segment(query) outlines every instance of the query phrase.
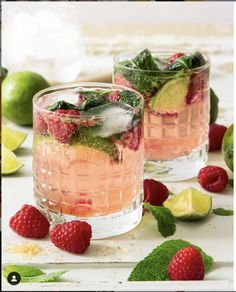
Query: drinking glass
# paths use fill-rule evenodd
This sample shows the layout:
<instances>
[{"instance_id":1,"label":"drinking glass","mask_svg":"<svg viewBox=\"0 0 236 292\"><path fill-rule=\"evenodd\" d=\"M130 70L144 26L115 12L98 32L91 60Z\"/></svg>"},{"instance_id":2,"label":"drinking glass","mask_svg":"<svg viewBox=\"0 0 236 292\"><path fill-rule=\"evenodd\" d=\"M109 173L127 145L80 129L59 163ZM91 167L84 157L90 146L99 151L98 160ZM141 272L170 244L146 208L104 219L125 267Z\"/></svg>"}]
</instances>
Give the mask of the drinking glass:
<instances>
[{"instance_id":1,"label":"drinking glass","mask_svg":"<svg viewBox=\"0 0 236 292\"><path fill-rule=\"evenodd\" d=\"M64 222L76 219L88 222L92 227L92 238L103 238L124 233L132 229L140 222L142 215L142 195L143 159L143 98L139 93L129 88L112 84L86 82L88 83L65 84L48 88L37 93L33 98L34 116L33 129L34 133L33 146L33 167L34 195L37 205L48 217L54 223ZM83 108L76 116L71 110L69 114L63 109L55 110L55 104L60 107L66 102L68 108L82 107L87 91L91 96L89 109ZM98 92L102 93L108 100L103 101L103 105L96 106ZM125 101L127 96L132 96L134 102L133 107ZM117 95L123 96L117 101Z\"/></svg>"},{"instance_id":2,"label":"drinking glass","mask_svg":"<svg viewBox=\"0 0 236 292\"><path fill-rule=\"evenodd\" d=\"M161 71L150 71L133 68L127 65L131 61L138 55L138 51L122 53L114 58L114 63L113 82L117 84L129 87L138 91L143 95L145 103L144 110L144 136L145 178L152 178L164 181L178 181L188 179L196 176L198 172L205 164L207 160L208 144L209 102L209 58L203 54L205 64L196 68L183 71L179 75L174 71L169 71L164 69ZM152 56L166 64L168 60L175 52L164 52L152 51ZM186 56L192 52L185 52ZM151 87L150 91L146 88Z\"/></svg>"}]
</instances>

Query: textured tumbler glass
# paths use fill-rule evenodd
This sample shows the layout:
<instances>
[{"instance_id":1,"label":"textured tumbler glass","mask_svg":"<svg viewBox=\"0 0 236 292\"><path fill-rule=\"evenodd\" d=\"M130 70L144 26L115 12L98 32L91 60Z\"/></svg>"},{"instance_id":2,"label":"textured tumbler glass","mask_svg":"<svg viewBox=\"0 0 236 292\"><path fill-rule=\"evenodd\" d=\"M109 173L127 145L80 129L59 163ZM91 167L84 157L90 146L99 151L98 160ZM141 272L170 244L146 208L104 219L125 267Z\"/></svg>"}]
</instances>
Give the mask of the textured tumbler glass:
<instances>
[{"instance_id":1,"label":"textured tumbler glass","mask_svg":"<svg viewBox=\"0 0 236 292\"><path fill-rule=\"evenodd\" d=\"M133 52L122 53L114 58L114 65L113 82L117 84L132 88L140 92L143 96L145 101L144 120L144 136L145 178L152 178L159 179L163 181L177 181L191 178L196 176L200 168L204 166L207 159L208 145L209 103L209 59L206 55L202 54L205 64L195 68L178 71L169 71L164 69L156 71L144 70L132 68L132 62L139 52L135 51ZM166 64L174 52L161 52L151 51L153 57L161 63ZM186 56L191 53L185 53Z\"/></svg>"},{"instance_id":2,"label":"textured tumbler glass","mask_svg":"<svg viewBox=\"0 0 236 292\"><path fill-rule=\"evenodd\" d=\"M63 222L77 219L88 222L92 227L92 238L103 238L124 233L132 229L140 222L142 214L143 141L143 98L139 93L129 88L112 84L100 83L78 83L61 85L48 88L36 94L33 101L34 111L34 130L33 163L34 195L38 206L48 217L54 223Z\"/></svg>"}]
</instances>

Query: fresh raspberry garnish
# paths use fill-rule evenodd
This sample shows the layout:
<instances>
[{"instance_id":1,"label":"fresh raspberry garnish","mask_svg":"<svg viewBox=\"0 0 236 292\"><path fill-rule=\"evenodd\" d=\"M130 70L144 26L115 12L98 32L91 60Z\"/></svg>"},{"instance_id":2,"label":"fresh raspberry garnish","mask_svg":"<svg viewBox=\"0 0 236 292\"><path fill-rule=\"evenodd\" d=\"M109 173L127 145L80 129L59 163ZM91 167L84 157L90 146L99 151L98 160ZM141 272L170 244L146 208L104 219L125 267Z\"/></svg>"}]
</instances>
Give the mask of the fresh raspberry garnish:
<instances>
[{"instance_id":1,"label":"fresh raspberry garnish","mask_svg":"<svg viewBox=\"0 0 236 292\"><path fill-rule=\"evenodd\" d=\"M169 195L169 192L166 186L160 182L157 181L152 179L145 179L144 182L143 187L144 185L144 202L148 202L152 205L156 206L160 206L162 205L164 201L166 201Z\"/></svg>"},{"instance_id":2,"label":"fresh raspberry garnish","mask_svg":"<svg viewBox=\"0 0 236 292\"><path fill-rule=\"evenodd\" d=\"M204 266L201 254L197 249L191 246L189 246L178 251L173 257L168 267L168 276L170 280L181 280L185 281L190 280L203 280L204 276Z\"/></svg>"},{"instance_id":3,"label":"fresh raspberry garnish","mask_svg":"<svg viewBox=\"0 0 236 292\"><path fill-rule=\"evenodd\" d=\"M199 73L193 73L191 76L190 84L188 89L188 93L186 99L187 104L190 104L199 100L203 99L204 95L204 89L207 88L207 79L208 81L207 72L205 71L203 71Z\"/></svg>"},{"instance_id":4,"label":"fresh raspberry garnish","mask_svg":"<svg viewBox=\"0 0 236 292\"><path fill-rule=\"evenodd\" d=\"M42 134L47 134L47 125L43 117L43 114L39 113L40 112L35 112L34 117L34 127L36 131L36 133L40 134L44 135Z\"/></svg>"},{"instance_id":5,"label":"fresh raspberry garnish","mask_svg":"<svg viewBox=\"0 0 236 292\"><path fill-rule=\"evenodd\" d=\"M210 124L209 129L209 151L216 151L221 149L221 147L224 135L227 129L225 126L216 124Z\"/></svg>"},{"instance_id":6,"label":"fresh raspberry garnish","mask_svg":"<svg viewBox=\"0 0 236 292\"><path fill-rule=\"evenodd\" d=\"M120 98L120 91L119 90L116 90L112 91L110 94L109 92L108 99L111 103L112 102L118 102Z\"/></svg>"},{"instance_id":7,"label":"fresh raspberry garnish","mask_svg":"<svg viewBox=\"0 0 236 292\"><path fill-rule=\"evenodd\" d=\"M58 224L51 230L50 235L51 241L52 241L54 245L63 250L65 250L71 253L77 253L79 254L84 253L87 248L90 244L90 241L92 234L91 226L86 222L81 221L77 220L73 220L73 221L60 224Z\"/></svg>"},{"instance_id":8,"label":"fresh raspberry garnish","mask_svg":"<svg viewBox=\"0 0 236 292\"><path fill-rule=\"evenodd\" d=\"M217 193L223 191L227 185L228 181L228 175L227 173L223 168L215 166L206 166L199 171L198 176L198 181L203 188L208 191Z\"/></svg>"},{"instance_id":9,"label":"fresh raspberry garnish","mask_svg":"<svg viewBox=\"0 0 236 292\"><path fill-rule=\"evenodd\" d=\"M26 204L10 218L9 225L13 231L20 235L24 237L37 239L42 238L43 238L48 234L49 230L49 223L45 216L37 209L34 207Z\"/></svg>"},{"instance_id":10,"label":"fresh raspberry garnish","mask_svg":"<svg viewBox=\"0 0 236 292\"><path fill-rule=\"evenodd\" d=\"M78 127L74 122L70 121L64 121L65 117L60 117L60 114L69 115L74 115L79 116L79 111L75 110L71 110L59 109L52 113L53 114L48 114L46 122L47 122L48 130L49 134L51 134L58 142L66 144L70 142L71 136L74 134Z\"/></svg>"},{"instance_id":11,"label":"fresh raspberry garnish","mask_svg":"<svg viewBox=\"0 0 236 292\"><path fill-rule=\"evenodd\" d=\"M140 124L138 124L123 134L121 138L122 143L124 147L127 147L131 150L137 151L139 148L141 138L142 134L142 129Z\"/></svg>"},{"instance_id":12,"label":"fresh raspberry garnish","mask_svg":"<svg viewBox=\"0 0 236 292\"><path fill-rule=\"evenodd\" d=\"M168 59L167 63L170 64L172 63L177 59L185 55L186 54L180 53L176 53L172 55L168 58Z\"/></svg>"},{"instance_id":13,"label":"fresh raspberry garnish","mask_svg":"<svg viewBox=\"0 0 236 292\"><path fill-rule=\"evenodd\" d=\"M114 83L119 85L131 88L133 88L133 86L131 82L125 79L125 77L121 74L116 74L115 77L115 81Z\"/></svg>"}]
</instances>

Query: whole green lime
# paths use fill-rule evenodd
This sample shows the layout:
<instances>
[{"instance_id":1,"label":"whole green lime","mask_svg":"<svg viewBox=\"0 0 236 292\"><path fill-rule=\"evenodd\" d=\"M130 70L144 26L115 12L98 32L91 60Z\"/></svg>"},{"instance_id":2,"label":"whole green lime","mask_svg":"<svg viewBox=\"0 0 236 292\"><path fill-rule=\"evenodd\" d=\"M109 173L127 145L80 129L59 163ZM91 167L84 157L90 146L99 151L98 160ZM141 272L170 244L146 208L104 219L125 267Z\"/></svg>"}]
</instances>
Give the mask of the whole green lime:
<instances>
[{"instance_id":1,"label":"whole green lime","mask_svg":"<svg viewBox=\"0 0 236 292\"><path fill-rule=\"evenodd\" d=\"M227 165L232 172L233 172L234 162L234 125L232 124L227 130L224 135L222 145L222 151L223 157Z\"/></svg>"},{"instance_id":2,"label":"whole green lime","mask_svg":"<svg viewBox=\"0 0 236 292\"><path fill-rule=\"evenodd\" d=\"M40 75L36 73L26 71L28 72L19 72L13 73L9 75L3 80L2 85L2 103L3 115L10 120L16 124L25 126L32 125L32 98L37 92L50 86L50 84Z\"/></svg>"}]
</instances>

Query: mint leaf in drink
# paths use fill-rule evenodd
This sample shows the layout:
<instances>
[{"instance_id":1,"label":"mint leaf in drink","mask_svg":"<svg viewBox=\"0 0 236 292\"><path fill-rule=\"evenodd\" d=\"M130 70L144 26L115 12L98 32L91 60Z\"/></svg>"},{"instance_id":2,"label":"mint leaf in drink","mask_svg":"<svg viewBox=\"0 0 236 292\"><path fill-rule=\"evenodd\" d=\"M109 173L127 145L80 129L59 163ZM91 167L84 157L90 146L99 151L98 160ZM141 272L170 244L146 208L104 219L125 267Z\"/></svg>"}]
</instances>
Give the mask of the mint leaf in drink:
<instances>
[{"instance_id":1,"label":"mint leaf in drink","mask_svg":"<svg viewBox=\"0 0 236 292\"><path fill-rule=\"evenodd\" d=\"M179 71L183 69L193 69L201 66L205 64L205 60L203 56L200 52L195 52L194 54L190 55L185 55L179 58L178 58L166 68L166 70L175 71Z\"/></svg>"},{"instance_id":2,"label":"mint leaf in drink","mask_svg":"<svg viewBox=\"0 0 236 292\"><path fill-rule=\"evenodd\" d=\"M109 103L108 96L110 92L111 94L111 90L83 90L79 92L80 94L80 96L82 96L84 100L79 106L77 109L80 110L84 110L86 111L92 108L96 107Z\"/></svg>"},{"instance_id":3,"label":"mint leaf in drink","mask_svg":"<svg viewBox=\"0 0 236 292\"><path fill-rule=\"evenodd\" d=\"M69 271L67 270L63 270L65 271L54 272L41 275L32 277L21 277L21 282L24 283L36 283L49 282L53 282L57 281L60 276Z\"/></svg>"},{"instance_id":4,"label":"mint leaf in drink","mask_svg":"<svg viewBox=\"0 0 236 292\"><path fill-rule=\"evenodd\" d=\"M165 238L174 234L176 230L175 218L174 217L169 209L164 207L158 206L154 206L149 203L144 203L144 207L150 211L153 215L157 221L157 223L158 229L162 236Z\"/></svg>"},{"instance_id":5,"label":"mint leaf in drink","mask_svg":"<svg viewBox=\"0 0 236 292\"><path fill-rule=\"evenodd\" d=\"M3 269L3 275L7 280L7 276L12 272L16 272L19 273L21 277L32 277L42 275L44 274L44 272L38 268L32 266L20 265L8 264L10 265L6 265Z\"/></svg>"},{"instance_id":6,"label":"mint leaf in drink","mask_svg":"<svg viewBox=\"0 0 236 292\"><path fill-rule=\"evenodd\" d=\"M233 210L221 208L215 208L217 209L212 209L213 213L220 216L233 216L234 213Z\"/></svg>"},{"instance_id":7,"label":"mint leaf in drink","mask_svg":"<svg viewBox=\"0 0 236 292\"><path fill-rule=\"evenodd\" d=\"M150 71L159 71L159 69L156 62L155 61L151 53L148 49L145 49L136 56L132 61L136 66L138 69Z\"/></svg>"},{"instance_id":8,"label":"mint leaf in drink","mask_svg":"<svg viewBox=\"0 0 236 292\"><path fill-rule=\"evenodd\" d=\"M68 110L72 109L76 109L78 108L74 105L63 100L61 100L51 105L46 107L46 109L51 111L55 111L59 109L63 109Z\"/></svg>"},{"instance_id":9,"label":"mint leaf in drink","mask_svg":"<svg viewBox=\"0 0 236 292\"><path fill-rule=\"evenodd\" d=\"M122 90L120 93L120 97L121 95L119 102L121 102L125 104L127 104L133 107L137 107L140 103L140 99L137 98L137 94L131 91L127 90Z\"/></svg>"},{"instance_id":10,"label":"mint leaf in drink","mask_svg":"<svg viewBox=\"0 0 236 292\"><path fill-rule=\"evenodd\" d=\"M129 276L128 281L163 281L168 280L168 266L172 258L176 253L178 251L186 247L191 246L195 247L201 253L205 269L205 273L209 272L213 265L213 261L212 257L208 256L201 248L194 245L184 240L179 239L177 240L170 240L165 242L159 246L156 247L150 254L137 264Z\"/></svg>"}]
</instances>

